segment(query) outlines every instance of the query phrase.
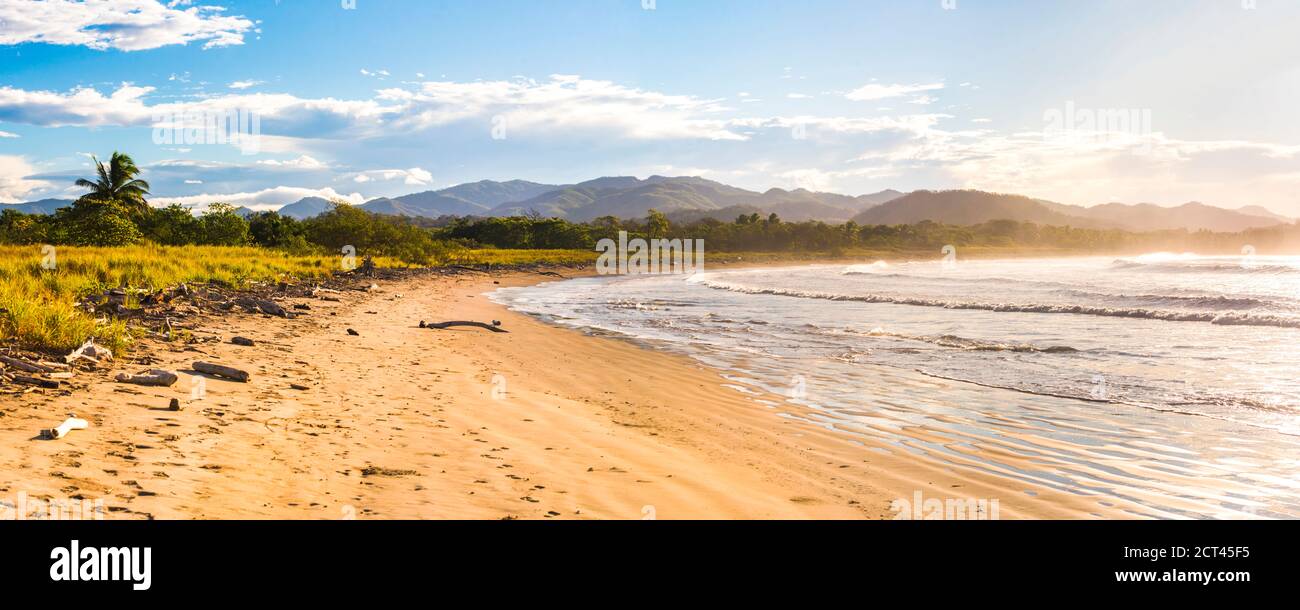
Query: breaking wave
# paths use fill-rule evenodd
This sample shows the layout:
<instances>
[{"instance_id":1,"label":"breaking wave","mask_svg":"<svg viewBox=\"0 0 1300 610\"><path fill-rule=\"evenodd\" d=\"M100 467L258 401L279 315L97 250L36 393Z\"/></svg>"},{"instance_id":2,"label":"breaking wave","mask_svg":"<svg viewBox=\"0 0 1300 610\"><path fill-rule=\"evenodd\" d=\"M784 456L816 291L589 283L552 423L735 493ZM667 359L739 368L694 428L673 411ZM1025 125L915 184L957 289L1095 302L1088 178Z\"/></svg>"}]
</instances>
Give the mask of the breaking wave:
<instances>
[{"instance_id":1,"label":"breaking wave","mask_svg":"<svg viewBox=\"0 0 1300 610\"><path fill-rule=\"evenodd\" d=\"M1300 328L1300 317L1289 315L1244 313L1229 311L1201 311L1167 310L1137 307L1114 307L1078 304L1007 303L934 299L928 298L871 294L852 295L793 289L755 287L702 278L697 282L710 288L750 294L761 294L801 298L932 307L959 310L977 310L997 312L1091 315L1098 316L1159 320L1175 322L1198 322L1219 325ZM1220 306L1233 300L1225 298L1222 302L1206 297Z\"/></svg>"}]
</instances>

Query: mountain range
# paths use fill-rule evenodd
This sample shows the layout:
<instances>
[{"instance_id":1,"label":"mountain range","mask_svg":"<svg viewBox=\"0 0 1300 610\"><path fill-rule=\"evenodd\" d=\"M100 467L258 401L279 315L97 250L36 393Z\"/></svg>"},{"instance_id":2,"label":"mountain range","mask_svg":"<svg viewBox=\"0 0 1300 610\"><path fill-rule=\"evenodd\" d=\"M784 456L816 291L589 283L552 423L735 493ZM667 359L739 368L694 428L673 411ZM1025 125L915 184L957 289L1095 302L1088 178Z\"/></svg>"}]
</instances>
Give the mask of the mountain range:
<instances>
[{"instance_id":1,"label":"mountain range","mask_svg":"<svg viewBox=\"0 0 1300 610\"><path fill-rule=\"evenodd\" d=\"M935 191L919 190L867 210L852 219L860 225L909 224L927 220L958 225L969 225L1004 219L1048 225L1103 229L1122 229L1132 231L1148 231L1178 229L1233 232L1294 222L1294 220L1271 212L1259 206L1249 206L1234 210L1193 202L1173 207L1163 207L1148 203L1136 204L1109 203L1088 207L1063 204L1017 195L968 190Z\"/></svg>"},{"instance_id":2,"label":"mountain range","mask_svg":"<svg viewBox=\"0 0 1300 610\"><path fill-rule=\"evenodd\" d=\"M775 214L788 221L815 220L836 223L852 220L861 225L914 223L927 220L962 226L1003 219L1050 225L1141 231L1172 229L1235 231L1295 222L1258 205L1230 209L1193 202L1170 208L1151 204L1106 203L1090 207L1063 204L1018 195L965 190L899 192L892 190L857 196L797 189L771 189L760 193L697 177L647 177L613 176L567 185L552 185L520 180L501 182L487 180L396 197L381 197L361 204L361 208L380 214L433 218L448 216L498 217L531 214L582 222L604 217L643 218L653 208L679 223L708 218L730 221L742 214ZM278 213L302 220L328 211L332 204L324 198L308 197L280 208ZM48 199L24 204L0 205L0 210L10 208L27 213L47 214L72 202ZM235 211L245 217L255 212L243 206Z\"/></svg>"}]
</instances>

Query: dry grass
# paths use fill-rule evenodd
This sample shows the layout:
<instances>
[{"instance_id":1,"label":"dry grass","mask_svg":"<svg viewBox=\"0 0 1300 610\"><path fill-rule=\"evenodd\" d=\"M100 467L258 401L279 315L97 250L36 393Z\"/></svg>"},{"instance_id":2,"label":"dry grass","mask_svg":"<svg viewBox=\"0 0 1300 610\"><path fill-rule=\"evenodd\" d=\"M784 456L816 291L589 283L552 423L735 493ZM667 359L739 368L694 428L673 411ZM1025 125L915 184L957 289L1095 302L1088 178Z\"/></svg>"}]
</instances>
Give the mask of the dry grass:
<instances>
[{"instance_id":1,"label":"dry grass","mask_svg":"<svg viewBox=\"0 0 1300 610\"><path fill-rule=\"evenodd\" d=\"M117 248L58 247L51 261L38 246L0 246L0 340L30 349L61 352L73 349L90 337L118 352L126 348L132 338L124 322L113 320L97 320L75 305L80 298L111 288L165 288L184 282L195 283L216 280L239 286L285 278L314 278L324 276L341 265L338 257L312 256L292 256L276 251L257 248L187 246L171 247L144 245Z\"/></svg>"},{"instance_id":2,"label":"dry grass","mask_svg":"<svg viewBox=\"0 0 1300 610\"><path fill-rule=\"evenodd\" d=\"M73 349L89 338L120 353L132 342L131 331L121 320L96 319L75 305L81 298L113 288L161 289L185 283L223 282L234 287L247 287L257 282L298 281L324 277L342 268L342 259L336 255L292 255L276 250L252 247L187 246L175 247L148 245L114 248L58 247L50 261L39 246L0 246L0 342L28 349L60 353ZM465 250L455 252L452 263L505 265L590 263L596 256L592 252L568 250ZM408 266L395 259L375 258L380 267L403 267Z\"/></svg>"}]
</instances>

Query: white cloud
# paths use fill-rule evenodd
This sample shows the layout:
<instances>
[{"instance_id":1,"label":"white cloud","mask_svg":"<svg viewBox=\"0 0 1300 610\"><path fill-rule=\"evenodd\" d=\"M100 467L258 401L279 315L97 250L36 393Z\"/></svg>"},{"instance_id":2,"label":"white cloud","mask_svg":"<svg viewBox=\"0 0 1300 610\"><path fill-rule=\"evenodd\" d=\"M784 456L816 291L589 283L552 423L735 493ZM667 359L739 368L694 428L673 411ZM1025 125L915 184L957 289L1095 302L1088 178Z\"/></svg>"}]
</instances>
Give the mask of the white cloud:
<instances>
[{"instance_id":1,"label":"white cloud","mask_svg":"<svg viewBox=\"0 0 1300 610\"><path fill-rule=\"evenodd\" d=\"M790 93L785 96L789 99L810 99L814 96L800 93Z\"/></svg>"},{"instance_id":2,"label":"white cloud","mask_svg":"<svg viewBox=\"0 0 1300 610\"><path fill-rule=\"evenodd\" d=\"M4 131L0 131L0 138L19 138L20 136L16 134L9 132Z\"/></svg>"},{"instance_id":3,"label":"white cloud","mask_svg":"<svg viewBox=\"0 0 1300 610\"><path fill-rule=\"evenodd\" d=\"M264 81L252 80L244 80L242 81L235 81L229 84L228 88L235 90L245 90L265 83Z\"/></svg>"},{"instance_id":4,"label":"white cloud","mask_svg":"<svg viewBox=\"0 0 1300 610\"><path fill-rule=\"evenodd\" d=\"M473 119L486 120L500 117L511 133L595 131L632 139L690 139L745 140L745 136L730 130L725 120L715 116L727 109L719 101L643 90L605 81L584 79L574 75L552 75L550 80L485 81L464 83L439 81L422 83L416 90L388 89L380 91L377 99L382 102L402 104L403 110L393 123L398 127L420 129Z\"/></svg>"},{"instance_id":5,"label":"white cloud","mask_svg":"<svg viewBox=\"0 0 1300 610\"><path fill-rule=\"evenodd\" d=\"M226 15L222 7L204 5L177 9L177 1L166 5L157 0L45 0L40 2L28 1L9 1L0 4L0 45L14 45L28 43L81 46L99 50L114 49L124 51L134 51L201 42L204 49L243 44L245 34L255 30L255 23L243 17Z\"/></svg>"},{"instance_id":6,"label":"white cloud","mask_svg":"<svg viewBox=\"0 0 1300 610\"><path fill-rule=\"evenodd\" d=\"M41 189L48 188L50 184L40 180L29 179L35 172L33 167L21 156L7 155L0 155L0 202L19 202L27 200L29 195Z\"/></svg>"},{"instance_id":7,"label":"white cloud","mask_svg":"<svg viewBox=\"0 0 1300 610\"><path fill-rule=\"evenodd\" d=\"M292 141L277 147L274 138L315 139L402 136L419 131L467 121L480 122L486 138L494 119L501 117L512 135L582 131L632 139L692 139L743 140L747 137L729 129L728 121L717 116L727 110L719 101L643 90L605 81L587 80L577 76L555 75L548 81L424 82L413 88L392 88L379 91L375 98L366 100L306 99L287 94L241 93L154 104L147 103L155 89L124 83L107 96L90 87L78 87L65 93L0 87L0 120L44 126L152 126L166 116L168 125L193 113L252 112L261 117L263 151L280 152L294 149Z\"/></svg>"},{"instance_id":8,"label":"white cloud","mask_svg":"<svg viewBox=\"0 0 1300 610\"><path fill-rule=\"evenodd\" d=\"M201 210L211 203L219 202L248 207L255 210L272 210L307 197L317 197L342 200L355 204L364 203L366 199L360 193L342 194L331 188L316 189L299 187L278 186L257 191L221 194L217 193L175 197L165 196L155 196L150 199L150 203L155 206L169 205L175 203Z\"/></svg>"},{"instance_id":9,"label":"white cloud","mask_svg":"<svg viewBox=\"0 0 1300 610\"><path fill-rule=\"evenodd\" d=\"M329 167L324 163L307 155L303 155L297 158L288 160L263 160L257 161L258 165L302 169L323 169Z\"/></svg>"},{"instance_id":10,"label":"white cloud","mask_svg":"<svg viewBox=\"0 0 1300 610\"><path fill-rule=\"evenodd\" d=\"M404 185L413 186L426 186L433 181L432 173L418 167L408 169L394 169L370 170L358 173L352 180L357 183L367 183L377 181L386 181L401 180Z\"/></svg>"},{"instance_id":11,"label":"white cloud","mask_svg":"<svg viewBox=\"0 0 1300 610\"><path fill-rule=\"evenodd\" d=\"M168 131L200 124L205 116L257 116L260 120L260 136L257 141L261 151L274 153L297 152L302 138L352 138L370 130L382 129L385 116L400 111L400 106L385 107L374 101L348 101L331 98L303 99L287 94L233 94L149 105L147 98L155 89L124 83L107 96L93 88L79 87L65 93L50 91L33 91L0 86L0 121L50 127L105 127L109 126L154 127Z\"/></svg>"},{"instance_id":12,"label":"white cloud","mask_svg":"<svg viewBox=\"0 0 1300 610\"><path fill-rule=\"evenodd\" d=\"M944 83L916 84L885 84L871 83L849 92L845 96L848 100L859 101L867 101L884 99L944 89Z\"/></svg>"}]
</instances>

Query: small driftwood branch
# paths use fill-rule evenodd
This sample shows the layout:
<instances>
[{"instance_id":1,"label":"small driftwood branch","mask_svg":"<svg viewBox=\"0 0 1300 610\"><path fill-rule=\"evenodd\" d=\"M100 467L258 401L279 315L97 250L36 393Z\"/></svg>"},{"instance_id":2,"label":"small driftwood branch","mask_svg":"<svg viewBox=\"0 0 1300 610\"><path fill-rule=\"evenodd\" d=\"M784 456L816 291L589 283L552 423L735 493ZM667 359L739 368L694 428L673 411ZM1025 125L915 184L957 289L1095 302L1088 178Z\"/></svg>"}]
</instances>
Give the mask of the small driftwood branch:
<instances>
[{"instance_id":1,"label":"small driftwood branch","mask_svg":"<svg viewBox=\"0 0 1300 610\"><path fill-rule=\"evenodd\" d=\"M201 362L194 362L192 366L194 370L203 373L240 382L247 382L250 377L249 373L239 369L216 364Z\"/></svg>"},{"instance_id":2,"label":"small driftwood branch","mask_svg":"<svg viewBox=\"0 0 1300 610\"><path fill-rule=\"evenodd\" d=\"M116 382L147 386L170 387L176 383L178 379L177 375L171 372L160 369L155 369L142 372L136 375L130 375L126 373L120 373L115 378Z\"/></svg>"},{"instance_id":3,"label":"small driftwood branch","mask_svg":"<svg viewBox=\"0 0 1300 610\"><path fill-rule=\"evenodd\" d=\"M482 328L493 332L504 333L508 332L497 324L489 324L473 321L448 321L436 323L421 323L421 328L442 329L464 326Z\"/></svg>"},{"instance_id":4,"label":"small driftwood branch","mask_svg":"<svg viewBox=\"0 0 1300 610\"><path fill-rule=\"evenodd\" d=\"M237 345L251 347L255 345L255 342L251 339L243 337L237 336L231 339L231 343Z\"/></svg>"}]
</instances>

